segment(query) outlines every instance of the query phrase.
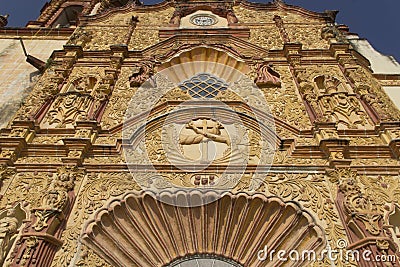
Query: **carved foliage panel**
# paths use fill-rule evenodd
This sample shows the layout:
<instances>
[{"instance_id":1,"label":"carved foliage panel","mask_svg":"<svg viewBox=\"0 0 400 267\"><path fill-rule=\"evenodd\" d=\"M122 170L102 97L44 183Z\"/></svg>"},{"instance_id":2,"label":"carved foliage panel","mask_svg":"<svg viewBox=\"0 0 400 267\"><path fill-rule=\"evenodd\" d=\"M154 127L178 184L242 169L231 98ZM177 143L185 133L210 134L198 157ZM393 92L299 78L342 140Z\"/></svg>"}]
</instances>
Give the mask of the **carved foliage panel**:
<instances>
[{"instance_id":1,"label":"carved foliage panel","mask_svg":"<svg viewBox=\"0 0 400 267\"><path fill-rule=\"evenodd\" d=\"M40 203L40 198L43 192L46 190L51 174L44 172L32 173L34 172L22 172L18 173L12 181L0 202L0 207L5 207L19 201L24 200L26 204Z\"/></svg>"},{"instance_id":2,"label":"carved foliage panel","mask_svg":"<svg viewBox=\"0 0 400 267\"><path fill-rule=\"evenodd\" d=\"M7 189L4 196L0 202L0 207L4 207L10 205L19 201L24 200L25 205L36 206L41 206L41 201L51 184L54 179L54 174L49 172L19 172L12 181ZM79 185L79 184L82 179L82 175L76 175L75 186L75 192Z\"/></svg>"},{"instance_id":3,"label":"carved foliage panel","mask_svg":"<svg viewBox=\"0 0 400 267\"><path fill-rule=\"evenodd\" d=\"M136 29L135 29L132 35L129 45L129 49L141 50L147 47L154 45L159 42L158 30L153 27L141 27Z\"/></svg>"},{"instance_id":4,"label":"carved foliage panel","mask_svg":"<svg viewBox=\"0 0 400 267\"><path fill-rule=\"evenodd\" d=\"M35 85L30 95L26 99L26 100L21 107L17 112L14 118L15 119L23 120L28 118L32 115L34 115L34 112L38 110L38 108L42 106L47 100L58 92L58 83L55 81L59 79L57 74L55 73L53 68L49 68L42 76Z\"/></svg>"},{"instance_id":5,"label":"carved foliage panel","mask_svg":"<svg viewBox=\"0 0 400 267\"><path fill-rule=\"evenodd\" d=\"M312 23L321 22L321 20L310 18L300 14L294 12L280 11L277 10L272 12L265 10L251 10L244 7L239 6L235 6L234 9L235 14L241 23L273 23L273 18L277 15L283 18L285 23L294 23L298 22L305 23Z\"/></svg>"},{"instance_id":6,"label":"carved foliage panel","mask_svg":"<svg viewBox=\"0 0 400 267\"><path fill-rule=\"evenodd\" d=\"M135 190L140 190L140 188L134 180L131 174L127 173L121 173L113 172L109 173L94 173L88 174L86 179L79 193L65 230L62 236L63 244L61 248L57 253L53 261L52 266L69 266L78 251L78 257L74 259L78 262L71 265L86 266L90 265L84 265L98 257L94 255L88 256L83 247L83 251L78 250L78 246L80 247L79 237L83 227L84 222L91 218L94 212L101 207L112 197L121 195L125 192ZM98 259L101 264L103 264L101 260ZM100 266L105 266L107 265L97 265Z\"/></svg>"},{"instance_id":7,"label":"carved foliage panel","mask_svg":"<svg viewBox=\"0 0 400 267\"><path fill-rule=\"evenodd\" d=\"M152 25L165 26L169 21L174 11L174 8L170 7L159 11L147 11L142 13L138 11L122 13L122 12L112 14L107 17L108 18L95 20L89 23L90 26L95 25L109 26L110 25L128 25L132 17L133 16L137 16L139 20L138 26L142 25L145 26Z\"/></svg>"},{"instance_id":8,"label":"carved foliage panel","mask_svg":"<svg viewBox=\"0 0 400 267\"><path fill-rule=\"evenodd\" d=\"M329 42L321 38L321 31L324 25L320 24L321 25L299 25L285 25L285 28L290 38L291 42L298 43L296 42L303 44L303 49L329 49Z\"/></svg>"},{"instance_id":9,"label":"carved foliage panel","mask_svg":"<svg viewBox=\"0 0 400 267\"><path fill-rule=\"evenodd\" d=\"M103 128L111 128L123 122L124 117L130 101L132 97L136 93L136 88L131 88L129 82L129 78L132 74L133 70L134 69L130 68L123 67L114 88L114 90L110 98L101 122Z\"/></svg>"},{"instance_id":10,"label":"carved foliage panel","mask_svg":"<svg viewBox=\"0 0 400 267\"><path fill-rule=\"evenodd\" d=\"M166 26L169 22L175 10L175 9L171 7L162 10L142 13L139 12L134 15L138 16L139 22L138 27L145 26L156 25L161 27Z\"/></svg>"},{"instance_id":11,"label":"carved foliage panel","mask_svg":"<svg viewBox=\"0 0 400 267\"><path fill-rule=\"evenodd\" d=\"M113 45L121 44L125 43L128 31L128 26L89 26L85 28L86 35L90 36L90 41L86 42L84 49L89 50L108 50L112 44Z\"/></svg>"},{"instance_id":12,"label":"carved foliage panel","mask_svg":"<svg viewBox=\"0 0 400 267\"><path fill-rule=\"evenodd\" d=\"M6 165L0 165L0 194L3 195L14 177L16 173L14 169L10 168ZM1 207L3 207L2 205Z\"/></svg>"},{"instance_id":13,"label":"carved foliage panel","mask_svg":"<svg viewBox=\"0 0 400 267\"><path fill-rule=\"evenodd\" d=\"M343 198L339 205L343 205L343 210L347 217L346 221L351 229L350 236L353 242L357 242L361 239L369 238L376 239L376 246L379 252L387 255L396 253L392 246L389 246L389 241L383 239L390 236L395 243L399 240L393 234L393 228L396 227L388 222L388 213L393 212L393 204L399 203L400 198L399 179L399 175L366 175L347 169L340 169L328 173L330 181L339 193L342 194Z\"/></svg>"},{"instance_id":14,"label":"carved foliage panel","mask_svg":"<svg viewBox=\"0 0 400 267\"><path fill-rule=\"evenodd\" d=\"M302 129L306 128L311 127L311 123L306 111L304 104L303 104L297 89L292 75L289 69L289 67L280 66L273 69L279 73L282 81L282 88L263 89L263 92L270 109L273 115L282 120L298 128Z\"/></svg>"},{"instance_id":15,"label":"carved foliage panel","mask_svg":"<svg viewBox=\"0 0 400 267\"><path fill-rule=\"evenodd\" d=\"M325 232L329 243L333 248L335 248L339 239L346 239L346 235L345 230L339 218L337 209L336 209L333 196L336 193L323 174L312 174L302 173L298 174L290 173L283 173L279 174L271 173L259 181L253 181L247 184L250 190L254 190L266 193L268 195L277 195L288 201L298 201L304 207L312 212L325 228ZM336 261L334 266L353 266L349 263L345 263ZM260 185L257 189L258 183Z\"/></svg>"},{"instance_id":16,"label":"carved foliage panel","mask_svg":"<svg viewBox=\"0 0 400 267\"><path fill-rule=\"evenodd\" d=\"M381 86L378 81L373 76L370 72L359 66L357 68L349 71L347 75L350 79L354 85L356 93L360 94L365 101L376 111L382 120L400 120L400 112L390 99Z\"/></svg>"},{"instance_id":17,"label":"carved foliage panel","mask_svg":"<svg viewBox=\"0 0 400 267\"><path fill-rule=\"evenodd\" d=\"M368 197L374 201L374 203L378 205L382 213L385 211L385 203L400 203L400 183L399 176L380 175L376 176L371 176L359 175L359 181L361 185L363 190Z\"/></svg>"},{"instance_id":18,"label":"carved foliage panel","mask_svg":"<svg viewBox=\"0 0 400 267\"><path fill-rule=\"evenodd\" d=\"M137 16L137 12L131 12L127 13L117 13L109 15L107 18L103 19L99 19L88 23L89 26L108 26L112 25L119 26L126 26L130 23L132 16Z\"/></svg>"},{"instance_id":19,"label":"carved foliage panel","mask_svg":"<svg viewBox=\"0 0 400 267\"><path fill-rule=\"evenodd\" d=\"M250 27L250 37L249 42L257 45L269 50L272 49L282 49L284 44L282 39L279 33L278 28L274 25L266 25L262 27Z\"/></svg>"}]
</instances>

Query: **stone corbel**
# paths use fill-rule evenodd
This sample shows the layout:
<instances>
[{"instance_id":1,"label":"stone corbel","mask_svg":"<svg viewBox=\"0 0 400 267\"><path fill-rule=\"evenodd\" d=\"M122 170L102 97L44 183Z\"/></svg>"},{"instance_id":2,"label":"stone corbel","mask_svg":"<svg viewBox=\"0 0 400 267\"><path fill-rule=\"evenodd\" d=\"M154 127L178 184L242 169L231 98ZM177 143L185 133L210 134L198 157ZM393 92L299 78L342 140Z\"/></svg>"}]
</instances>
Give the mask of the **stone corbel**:
<instances>
[{"instance_id":1,"label":"stone corbel","mask_svg":"<svg viewBox=\"0 0 400 267\"><path fill-rule=\"evenodd\" d=\"M110 58L110 68L115 71L120 69L123 61L128 55L128 46L126 45L114 45L110 46L110 48L112 55Z\"/></svg>"},{"instance_id":2,"label":"stone corbel","mask_svg":"<svg viewBox=\"0 0 400 267\"><path fill-rule=\"evenodd\" d=\"M350 48L349 44L339 43L331 43L330 46L329 51L330 49L331 54L339 63L343 68L351 68L357 64L356 60L350 52Z\"/></svg>"},{"instance_id":3,"label":"stone corbel","mask_svg":"<svg viewBox=\"0 0 400 267\"><path fill-rule=\"evenodd\" d=\"M302 48L302 44L300 43L285 43L283 48L284 54L288 61L293 67L297 67L301 65L301 60L302 56L301 54Z\"/></svg>"},{"instance_id":4,"label":"stone corbel","mask_svg":"<svg viewBox=\"0 0 400 267\"><path fill-rule=\"evenodd\" d=\"M27 145L27 142L31 141L34 136L34 134L30 132L30 130L25 128L21 128L12 128L8 136L6 137L0 137L0 148L1 146L0 155L0 164L4 164L11 165L16 161L19 155L22 150L26 149Z\"/></svg>"},{"instance_id":5,"label":"stone corbel","mask_svg":"<svg viewBox=\"0 0 400 267\"><path fill-rule=\"evenodd\" d=\"M26 149L27 143L31 142L35 135L35 132L28 127L18 127L17 125L13 124L11 129L8 134L8 136L0 137L0 148L1 146L0 155L0 161L4 164L13 164L17 159L20 152Z\"/></svg>"},{"instance_id":6,"label":"stone corbel","mask_svg":"<svg viewBox=\"0 0 400 267\"><path fill-rule=\"evenodd\" d=\"M325 155L328 159L331 168L342 167L350 167L351 161L348 156L348 148L350 141L344 138L340 138L337 131L335 123L328 122L326 123L320 123L316 122L315 124L316 130L314 134L317 141L319 141L320 148Z\"/></svg>"},{"instance_id":7,"label":"stone corbel","mask_svg":"<svg viewBox=\"0 0 400 267\"><path fill-rule=\"evenodd\" d=\"M83 55L83 50L82 46L78 45L64 45L64 48L65 54L62 60L62 63L61 68L57 68L55 71L58 73L62 74L64 78L68 77L71 71L71 69L76 62L79 57L80 59Z\"/></svg>"},{"instance_id":8,"label":"stone corbel","mask_svg":"<svg viewBox=\"0 0 400 267\"><path fill-rule=\"evenodd\" d=\"M98 126L96 121L77 121L75 127L75 133L74 137L66 138L62 139L63 142L68 152L68 156L62 158L63 163L81 166L87 153L91 148L97 136L97 130Z\"/></svg>"}]
</instances>

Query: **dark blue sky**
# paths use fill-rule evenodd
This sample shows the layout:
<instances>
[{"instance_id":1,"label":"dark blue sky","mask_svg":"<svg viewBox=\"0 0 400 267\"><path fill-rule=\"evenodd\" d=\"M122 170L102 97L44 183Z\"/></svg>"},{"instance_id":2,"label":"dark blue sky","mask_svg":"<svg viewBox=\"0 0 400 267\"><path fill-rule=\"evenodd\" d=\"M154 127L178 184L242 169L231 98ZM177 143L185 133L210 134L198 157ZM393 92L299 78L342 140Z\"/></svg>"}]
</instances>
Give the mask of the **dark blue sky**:
<instances>
[{"instance_id":1,"label":"dark blue sky","mask_svg":"<svg viewBox=\"0 0 400 267\"><path fill-rule=\"evenodd\" d=\"M297 5L313 11L336 10L340 11L337 18L337 22L345 24L349 26L351 32L358 33L360 37L368 39L377 50L385 54L392 55L400 61L400 0L300 0L286 0L287 3ZM41 8L47 0L0 0L0 14L10 14L9 22L8 26L24 26L30 20L35 20L39 14ZM156 2L156 0L144 0L145 4L150 4Z\"/></svg>"}]
</instances>

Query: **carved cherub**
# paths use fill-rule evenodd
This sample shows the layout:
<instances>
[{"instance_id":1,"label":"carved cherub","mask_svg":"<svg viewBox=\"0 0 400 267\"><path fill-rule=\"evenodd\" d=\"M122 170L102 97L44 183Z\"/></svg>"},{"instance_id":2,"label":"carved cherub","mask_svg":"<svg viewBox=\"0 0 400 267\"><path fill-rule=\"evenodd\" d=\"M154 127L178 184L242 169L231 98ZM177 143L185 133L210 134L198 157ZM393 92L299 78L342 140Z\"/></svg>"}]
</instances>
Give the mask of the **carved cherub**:
<instances>
[{"instance_id":1,"label":"carved cherub","mask_svg":"<svg viewBox=\"0 0 400 267\"><path fill-rule=\"evenodd\" d=\"M16 233L18 229L18 220L15 216L15 208L11 208L7 210L7 215L3 218L0 221L0 262L2 262L6 256L8 247L11 239Z\"/></svg>"},{"instance_id":2,"label":"carved cherub","mask_svg":"<svg viewBox=\"0 0 400 267\"><path fill-rule=\"evenodd\" d=\"M44 208L48 208L54 210L62 210L66 204L68 199L68 192L73 189L75 182L76 176L74 172L69 170L65 168L61 168L57 174L54 177L51 182L47 191L43 197L42 203Z\"/></svg>"}]
</instances>

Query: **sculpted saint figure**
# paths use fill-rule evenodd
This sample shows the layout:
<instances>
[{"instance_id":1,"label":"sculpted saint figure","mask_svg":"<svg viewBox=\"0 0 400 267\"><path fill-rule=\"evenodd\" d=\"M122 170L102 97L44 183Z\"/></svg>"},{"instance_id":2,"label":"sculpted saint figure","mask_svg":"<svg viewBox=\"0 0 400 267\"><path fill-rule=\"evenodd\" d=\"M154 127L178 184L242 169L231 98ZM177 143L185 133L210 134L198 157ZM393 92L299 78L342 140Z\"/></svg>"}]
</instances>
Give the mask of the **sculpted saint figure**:
<instances>
[{"instance_id":1,"label":"sculpted saint figure","mask_svg":"<svg viewBox=\"0 0 400 267\"><path fill-rule=\"evenodd\" d=\"M6 217L2 218L0 221L0 262L2 262L6 256L11 237L17 232L18 226L18 222L17 218L14 217L16 211L12 208L7 211L7 213Z\"/></svg>"}]
</instances>

